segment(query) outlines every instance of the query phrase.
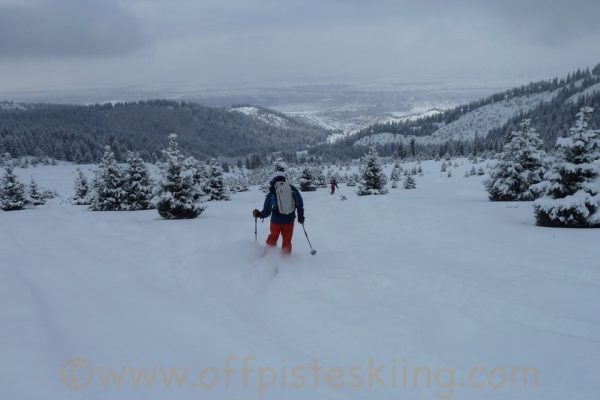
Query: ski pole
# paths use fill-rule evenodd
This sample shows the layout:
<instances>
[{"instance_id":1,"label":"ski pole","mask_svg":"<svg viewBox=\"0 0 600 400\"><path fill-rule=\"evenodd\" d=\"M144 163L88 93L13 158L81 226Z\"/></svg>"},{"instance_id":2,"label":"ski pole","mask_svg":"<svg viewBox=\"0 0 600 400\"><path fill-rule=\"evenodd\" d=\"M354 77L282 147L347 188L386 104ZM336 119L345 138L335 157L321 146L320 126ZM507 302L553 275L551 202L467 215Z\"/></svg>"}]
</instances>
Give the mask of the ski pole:
<instances>
[{"instance_id":1,"label":"ski pole","mask_svg":"<svg viewBox=\"0 0 600 400\"><path fill-rule=\"evenodd\" d=\"M308 235L304 226L304 224L301 224L306 238L308 242L311 249L311 250L310 254L314 256L315 254L316 256L317 251L313 249L312 245L309 239Z\"/></svg>"},{"instance_id":2,"label":"ski pole","mask_svg":"<svg viewBox=\"0 0 600 400\"><path fill-rule=\"evenodd\" d=\"M255 227L254 231L255 237L255 244L257 244L257 218L255 218Z\"/></svg>"}]
</instances>

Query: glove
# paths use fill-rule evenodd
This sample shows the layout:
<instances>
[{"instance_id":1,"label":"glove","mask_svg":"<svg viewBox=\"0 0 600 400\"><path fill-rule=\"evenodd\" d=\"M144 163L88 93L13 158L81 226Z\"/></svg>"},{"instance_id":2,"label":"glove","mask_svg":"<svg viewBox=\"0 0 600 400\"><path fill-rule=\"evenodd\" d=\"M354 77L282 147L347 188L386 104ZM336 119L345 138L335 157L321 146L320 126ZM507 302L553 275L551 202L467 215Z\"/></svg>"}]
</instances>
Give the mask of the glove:
<instances>
[{"instance_id":1,"label":"glove","mask_svg":"<svg viewBox=\"0 0 600 400\"><path fill-rule=\"evenodd\" d=\"M300 216L298 217L298 221L300 224L304 224L305 220L305 217L304 216Z\"/></svg>"},{"instance_id":2,"label":"glove","mask_svg":"<svg viewBox=\"0 0 600 400\"><path fill-rule=\"evenodd\" d=\"M260 217L260 211L258 209L254 209L252 213L253 217L254 218L256 219Z\"/></svg>"}]
</instances>

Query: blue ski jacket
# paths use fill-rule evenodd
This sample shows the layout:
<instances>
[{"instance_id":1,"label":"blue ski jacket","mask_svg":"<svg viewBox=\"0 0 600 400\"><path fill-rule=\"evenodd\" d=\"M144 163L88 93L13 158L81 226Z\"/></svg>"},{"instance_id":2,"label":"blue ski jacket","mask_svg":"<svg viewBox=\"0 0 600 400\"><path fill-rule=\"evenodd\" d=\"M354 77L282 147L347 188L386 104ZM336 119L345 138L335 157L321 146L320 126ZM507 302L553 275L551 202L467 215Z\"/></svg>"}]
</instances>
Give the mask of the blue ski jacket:
<instances>
[{"instance_id":1,"label":"blue ski jacket","mask_svg":"<svg viewBox=\"0 0 600 400\"><path fill-rule=\"evenodd\" d=\"M271 222L277 224L293 224L295 221L296 213L284 214L279 213L277 204L277 200L273 184L271 184L269 192L266 197L264 202L263 209L260 213L259 217L263 219L269 217L272 213ZM296 187L290 184L298 215L298 217L304 217L303 199Z\"/></svg>"}]
</instances>

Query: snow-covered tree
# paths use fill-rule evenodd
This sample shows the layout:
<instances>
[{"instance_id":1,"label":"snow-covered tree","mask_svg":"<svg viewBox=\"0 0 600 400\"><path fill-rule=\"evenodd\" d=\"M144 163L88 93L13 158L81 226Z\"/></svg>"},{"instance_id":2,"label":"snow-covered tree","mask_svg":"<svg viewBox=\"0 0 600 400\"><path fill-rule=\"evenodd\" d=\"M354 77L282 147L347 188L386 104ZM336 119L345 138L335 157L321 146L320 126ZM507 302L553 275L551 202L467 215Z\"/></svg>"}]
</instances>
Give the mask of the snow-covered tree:
<instances>
[{"instance_id":1,"label":"snow-covered tree","mask_svg":"<svg viewBox=\"0 0 600 400\"><path fill-rule=\"evenodd\" d=\"M169 135L169 144L167 149L163 150L164 162L159 164L161 171L162 178L157 187L156 194L153 202L162 217L168 219L184 219L195 218L203 212L206 207L195 204L196 190L192 177L193 171L185 166L183 156L178 148L176 133Z\"/></svg>"},{"instance_id":2,"label":"snow-covered tree","mask_svg":"<svg viewBox=\"0 0 600 400\"><path fill-rule=\"evenodd\" d=\"M195 191L194 197L195 196L194 200L199 200L204 194L208 179L208 173L206 165L195 158L190 156L184 159L183 164L183 168L188 171L191 176Z\"/></svg>"},{"instance_id":3,"label":"snow-covered tree","mask_svg":"<svg viewBox=\"0 0 600 400\"><path fill-rule=\"evenodd\" d=\"M34 206L43 205L46 203L46 198L44 197L44 193L40 189L33 177L32 177L29 185L28 196L28 202Z\"/></svg>"},{"instance_id":4,"label":"snow-covered tree","mask_svg":"<svg viewBox=\"0 0 600 400\"><path fill-rule=\"evenodd\" d=\"M215 160L211 160L209 167L208 176L204 192L205 192L208 201L219 201L230 200L227 188L223 175L223 170L220 163Z\"/></svg>"},{"instance_id":5,"label":"snow-covered tree","mask_svg":"<svg viewBox=\"0 0 600 400\"><path fill-rule=\"evenodd\" d=\"M358 181L360 180L360 176L356 173L353 173L348 176L346 185L349 187L353 187L357 185Z\"/></svg>"},{"instance_id":6,"label":"snow-covered tree","mask_svg":"<svg viewBox=\"0 0 600 400\"><path fill-rule=\"evenodd\" d=\"M405 177L405 178L403 186L404 189L416 189L416 181L412 175L409 175Z\"/></svg>"},{"instance_id":7,"label":"snow-covered tree","mask_svg":"<svg viewBox=\"0 0 600 400\"><path fill-rule=\"evenodd\" d=\"M153 188L153 184L148 169L140 156L138 152L128 152L127 161L127 165L124 178L124 192L123 208L127 210L144 210L152 208Z\"/></svg>"},{"instance_id":8,"label":"snow-covered tree","mask_svg":"<svg viewBox=\"0 0 600 400\"><path fill-rule=\"evenodd\" d=\"M489 199L493 201L526 201L533 200L540 195L535 189L535 185L541 182L544 174L543 162L545 154L542 148L543 143L534 128L530 126L530 120L526 119L521 122L518 130L511 132L498 162L490 172L489 178L484 181L484 185L489 194ZM484 169L480 167L477 172L480 176Z\"/></svg>"},{"instance_id":9,"label":"snow-covered tree","mask_svg":"<svg viewBox=\"0 0 600 400\"><path fill-rule=\"evenodd\" d=\"M25 185L19 182L14 172L14 163L9 153L6 153L3 157L4 174L0 183L0 209L7 211L21 210L25 208L27 201L25 193Z\"/></svg>"},{"instance_id":10,"label":"snow-covered tree","mask_svg":"<svg viewBox=\"0 0 600 400\"><path fill-rule=\"evenodd\" d=\"M318 188L315 182L315 178L312 169L306 166L303 170L301 175L299 179L299 187L300 191L305 192L315 191Z\"/></svg>"},{"instance_id":11,"label":"snow-covered tree","mask_svg":"<svg viewBox=\"0 0 600 400\"><path fill-rule=\"evenodd\" d=\"M385 187L387 179L384 173L375 147L373 145L367 154L363 158L361 161L361 179L358 194L359 196L368 195L380 195L388 193Z\"/></svg>"},{"instance_id":12,"label":"snow-covered tree","mask_svg":"<svg viewBox=\"0 0 600 400\"><path fill-rule=\"evenodd\" d=\"M273 168L275 172L280 172L287 173L288 171L288 166L286 162L283 158L277 158L273 163Z\"/></svg>"},{"instance_id":13,"label":"snow-covered tree","mask_svg":"<svg viewBox=\"0 0 600 400\"><path fill-rule=\"evenodd\" d=\"M536 186L543 191L543 196L534 202L534 208L537 224L544 226L579 227L600 227L600 130L588 128L588 123L593 111L591 107L583 107L577 115L577 120L568 137L558 139L556 149L557 157L552 167L544 176L544 181Z\"/></svg>"},{"instance_id":14,"label":"snow-covered tree","mask_svg":"<svg viewBox=\"0 0 600 400\"><path fill-rule=\"evenodd\" d=\"M230 177L226 180L227 186L230 192L233 193L248 191L249 187L248 180L243 172L238 172L238 175Z\"/></svg>"},{"instance_id":15,"label":"snow-covered tree","mask_svg":"<svg viewBox=\"0 0 600 400\"><path fill-rule=\"evenodd\" d=\"M249 181L245 173L244 172L240 172L236 180L237 192L245 192L249 190Z\"/></svg>"},{"instance_id":16,"label":"snow-covered tree","mask_svg":"<svg viewBox=\"0 0 600 400\"><path fill-rule=\"evenodd\" d=\"M79 205L90 205L91 201L90 196L91 194L89 184L87 179L83 172L78 168L77 171L77 175L75 179L74 188L74 195L71 200L72 204Z\"/></svg>"},{"instance_id":17,"label":"snow-covered tree","mask_svg":"<svg viewBox=\"0 0 600 400\"><path fill-rule=\"evenodd\" d=\"M398 182L399 182L401 178L402 170L401 166L396 162L391 172L390 177L391 187L393 188L397 188L398 186Z\"/></svg>"},{"instance_id":18,"label":"snow-covered tree","mask_svg":"<svg viewBox=\"0 0 600 400\"><path fill-rule=\"evenodd\" d=\"M315 184L317 188L323 188L327 187L327 182L325 174L323 172L322 168L319 166L314 166L312 169L313 181Z\"/></svg>"},{"instance_id":19,"label":"snow-covered tree","mask_svg":"<svg viewBox=\"0 0 600 400\"><path fill-rule=\"evenodd\" d=\"M122 206L125 194L123 187L123 173L117 163L113 152L108 144L104 149L104 153L94 180L94 190L91 202L91 209L95 211L108 211L123 210Z\"/></svg>"}]
</instances>

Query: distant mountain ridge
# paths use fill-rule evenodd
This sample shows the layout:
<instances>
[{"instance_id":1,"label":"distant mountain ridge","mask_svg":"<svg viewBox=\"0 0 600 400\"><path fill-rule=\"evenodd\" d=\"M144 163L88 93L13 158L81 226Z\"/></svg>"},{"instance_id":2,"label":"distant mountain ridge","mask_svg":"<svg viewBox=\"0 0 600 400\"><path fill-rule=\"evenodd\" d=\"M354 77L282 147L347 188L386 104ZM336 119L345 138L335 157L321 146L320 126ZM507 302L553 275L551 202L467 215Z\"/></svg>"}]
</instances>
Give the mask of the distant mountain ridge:
<instances>
[{"instance_id":1,"label":"distant mountain ridge","mask_svg":"<svg viewBox=\"0 0 600 400\"><path fill-rule=\"evenodd\" d=\"M383 154L389 155L399 146L405 146L414 142L424 156L438 155L446 152L463 155L469 152L501 149L506 135L524 118L532 119L532 126L538 130L548 148L552 147L558 137L568 132L569 127L573 124L577 110L584 105L596 108L591 123L600 126L600 63L591 69L579 70L561 79L557 78L536 82L489 96L485 98L432 115L421 118L374 124L349 137L327 146L320 146L312 151L316 155L337 154L343 157L354 157L364 151L364 147L372 145L379 147Z\"/></svg>"},{"instance_id":2,"label":"distant mountain ridge","mask_svg":"<svg viewBox=\"0 0 600 400\"><path fill-rule=\"evenodd\" d=\"M592 69L579 70L561 79L555 78L550 80L536 82L492 95L483 99L459 106L441 113L414 120L399 121L370 125L348 140L358 145L379 144L391 141L407 141L413 138L421 144L437 144L449 141L468 141L476 138L485 139L492 133L497 137L496 131L514 123L513 119L530 118L546 128L542 134L547 141L553 141L560 133L556 132L559 126L551 126L543 121L543 116L538 114L543 108L548 115L548 108L555 110L554 114L565 113L574 106L584 103L593 105L600 94L600 63ZM565 118L572 121L574 116Z\"/></svg>"},{"instance_id":3,"label":"distant mountain ridge","mask_svg":"<svg viewBox=\"0 0 600 400\"><path fill-rule=\"evenodd\" d=\"M122 160L128 150L138 150L146 161L157 161L166 144L168 134L174 132L179 135L181 146L184 152L202 158L222 156L227 157L241 157L249 154L302 149L323 141L330 134L327 130L283 114L263 108L255 108L257 113L237 112L235 108L221 108L202 106L194 103L164 100L145 101L109 104L86 105L26 104L0 102L0 152L9 152L15 156L47 156L57 159L76 162L91 162L97 160L103 146L110 143L118 159Z\"/></svg>"}]
</instances>

